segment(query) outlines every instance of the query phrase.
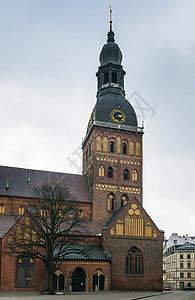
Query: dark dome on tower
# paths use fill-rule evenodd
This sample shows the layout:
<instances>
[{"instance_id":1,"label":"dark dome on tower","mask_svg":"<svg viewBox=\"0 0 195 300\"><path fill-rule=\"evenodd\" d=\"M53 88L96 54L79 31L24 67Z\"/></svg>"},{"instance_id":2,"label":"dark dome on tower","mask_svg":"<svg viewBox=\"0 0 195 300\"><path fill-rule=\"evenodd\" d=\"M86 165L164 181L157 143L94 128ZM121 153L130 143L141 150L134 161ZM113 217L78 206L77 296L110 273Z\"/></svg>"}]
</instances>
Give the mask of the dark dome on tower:
<instances>
[{"instance_id":1,"label":"dark dome on tower","mask_svg":"<svg viewBox=\"0 0 195 300\"><path fill-rule=\"evenodd\" d=\"M122 60L122 53L119 47L115 42L114 36L115 35L112 29L112 23L110 20L110 29L107 35L107 43L103 47L100 53L99 59L100 61L100 65L96 74L97 78L98 87L97 88L97 100L94 108L91 115L88 125L86 139L90 131L94 126L119 129L121 130L132 131L137 132L138 128L137 117L133 107L125 97L124 81L124 77L126 73L123 68L121 64Z\"/></svg>"},{"instance_id":2,"label":"dark dome on tower","mask_svg":"<svg viewBox=\"0 0 195 300\"><path fill-rule=\"evenodd\" d=\"M129 101L120 95L114 94L109 93L99 97L97 102L94 108L94 112L95 120L103 122L114 123L112 117L112 112L115 111L119 111L123 113L124 113L125 118L123 122L119 122L125 125L133 127L137 127L137 118L134 110Z\"/></svg>"},{"instance_id":3,"label":"dark dome on tower","mask_svg":"<svg viewBox=\"0 0 195 300\"><path fill-rule=\"evenodd\" d=\"M120 65L122 61L122 53L119 47L114 41L114 33L113 31L109 31L108 33L108 37L107 42L103 47L99 57L101 66L105 65L109 63L114 63L112 64Z\"/></svg>"}]
</instances>

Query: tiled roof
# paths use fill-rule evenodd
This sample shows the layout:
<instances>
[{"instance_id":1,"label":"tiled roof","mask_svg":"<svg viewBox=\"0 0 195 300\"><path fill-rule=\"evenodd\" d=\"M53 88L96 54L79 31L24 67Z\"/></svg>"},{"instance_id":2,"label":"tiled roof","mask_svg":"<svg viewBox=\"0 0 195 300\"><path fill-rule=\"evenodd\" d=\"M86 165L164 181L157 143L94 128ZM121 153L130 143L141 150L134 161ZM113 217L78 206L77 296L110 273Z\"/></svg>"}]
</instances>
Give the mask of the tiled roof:
<instances>
[{"instance_id":1,"label":"tiled roof","mask_svg":"<svg viewBox=\"0 0 195 300\"><path fill-rule=\"evenodd\" d=\"M102 260L110 260L109 254L100 246L96 245L92 246L88 246L80 244L74 244L70 246L71 247L67 250L71 253L66 254L64 259L69 260ZM55 256L58 250L58 249L55 250L57 251L54 254Z\"/></svg>"},{"instance_id":2,"label":"tiled roof","mask_svg":"<svg viewBox=\"0 0 195 300\"><path fill-rule=\"evenodd\" d=\"M94 236L101 236L102 234L102 229L105 225L105 221L93 221L87 220L80 224L79 224L78 228L74 228L72 233L76 235Z\"/></svg>"},{"instance_id":3,"label":"tiled roof","mask_svg":"<svg viewBox=\"0 0 195 300\"><path fill-rule=\"evenodd\" d=\"M37 170L18 168L12 167L0 166L0 196L4 196L23 197L29 198L34 197L33 191L33 187L39 186L45 182L62 184L67 186L76 199L80 202L91 203L91 200L88 188L87 179L84 175L80 175L64 173ZM9 188L5 189L8 183Z\"/></svg>"},{"instance_id":4,"label":"tiled roof","mask_svg":"<svg viewBox=\"0 0 195 300\"><path fill-rule=\"evenodd\" d=\"M80 223L71 230L70 233L71 234L79 236L97 236L97 237L102 235L102 229L105 225L105 221L100 221L82 220L84 221ZM22 215L10 215L0 214L0 237L3 237L18 220L21 216ZM61 230L65 229L61 226L60 229ZM66 224L63 225L66 226Z\"/></svg>"}]
</instances>

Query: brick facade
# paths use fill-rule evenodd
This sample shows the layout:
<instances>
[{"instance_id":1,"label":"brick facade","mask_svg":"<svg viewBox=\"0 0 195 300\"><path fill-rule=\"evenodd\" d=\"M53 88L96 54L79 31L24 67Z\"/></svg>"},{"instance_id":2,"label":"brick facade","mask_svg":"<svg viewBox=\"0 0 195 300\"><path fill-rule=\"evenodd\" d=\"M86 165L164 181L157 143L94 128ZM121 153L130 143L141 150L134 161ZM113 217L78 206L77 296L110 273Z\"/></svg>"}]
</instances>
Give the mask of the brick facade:
<instances>
[{"instance_id":1,"label":"brick facade","mask_svg":"<svg viewBox=\"0 0 195 300\"><path fill-rule=\"evenodd\" d=\"M1 263L0 267L1 285L1 290L41 290L47 286L46 277L46 272L42 263L36 259L26 258L20 258L20 261L13 257L8 256L4 251L10 233L14 234L15 227L19 219L31 204L36 203L36 199L32 197L31 185L36 186L48 179L52 182L58 182L67 186L74 195L80 208L81 216L86 219L88 224L83 232L83 237L88 238L89 243L97 246L99 255L95 255L89 259L65 259L54 275L56 290L77 291L85 291L117 289L123 290L162 290L163 278L162 270L163 262L162 248L163 240L163 233L159 230L143 208L143 148L142 144L143 128L138 127L136 115L132 106L125 98L124 83L125 72L121 64L122 54L114 39L114 33L111 25L107 42L103 47L100 56L100 66L97 73L98 82L97 101L90 118L86 136L83 142L83 175L71 174L4 167L0 167L0 197ZM27 282L21 286L21 265L30 267L31 276L26 278Z\"/></svg>"}]
</instances>

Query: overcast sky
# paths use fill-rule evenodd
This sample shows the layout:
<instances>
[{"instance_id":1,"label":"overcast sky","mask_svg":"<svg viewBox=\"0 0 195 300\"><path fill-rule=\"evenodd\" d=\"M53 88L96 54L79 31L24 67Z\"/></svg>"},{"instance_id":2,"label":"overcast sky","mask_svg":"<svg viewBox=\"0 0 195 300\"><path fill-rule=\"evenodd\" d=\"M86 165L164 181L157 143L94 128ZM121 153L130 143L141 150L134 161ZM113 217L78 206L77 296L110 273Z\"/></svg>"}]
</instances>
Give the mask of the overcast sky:
<instances>
[{"instance_id":1,"label":"overcast sky","mask_svg":"<svg viewBox=\"0 0 195 300\"><path fill-rule=\"evenodd\" d=\"M195 235L195 140L194 136L195 88L195 0L189 0L84 0L80 1L52 0L0 0L0 161L0 165L74 173L81 173L81 154L80 145L85 135L89 117L96 100L96 80L95 73L99 65L99 54L106 38L109 27L109 4L112 4L113 14L113 26L116 40L123 53L123 65L127 74L125 80L126 97L136 109L139 119L139 125L143 119L145 124L144 145L144 194L143 205L158 227L165 232L167 238L173 233Z\"/></svg>"}]
</instances>

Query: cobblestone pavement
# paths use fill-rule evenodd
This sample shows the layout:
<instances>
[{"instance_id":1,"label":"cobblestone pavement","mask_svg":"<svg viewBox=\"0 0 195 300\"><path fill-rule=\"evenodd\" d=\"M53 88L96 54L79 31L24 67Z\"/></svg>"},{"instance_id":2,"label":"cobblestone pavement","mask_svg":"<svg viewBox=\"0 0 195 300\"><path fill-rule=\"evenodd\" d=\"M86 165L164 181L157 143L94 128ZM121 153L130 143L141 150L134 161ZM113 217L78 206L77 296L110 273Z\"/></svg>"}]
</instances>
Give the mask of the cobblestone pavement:
<instances>
[{"instance_id":1,"label":"cobblestone pavement","mask_svg":"<svg viewBox=\"0 0 195 300\"><path fill-rule=\"evenodd\" d=\"M62 295L40 295L36 292L0 292L0 299L4 300L7 299L13 298L13 300L26 300L24 299L33 300L71 300L136 300L140 299L159 300L195 300L195 292L185 292L181 291L175 292L162 292L164 293L156 292L145 292L113 291L108 291L110 292L76 293L66 293Z\"/></svg>"}]
</instances>

